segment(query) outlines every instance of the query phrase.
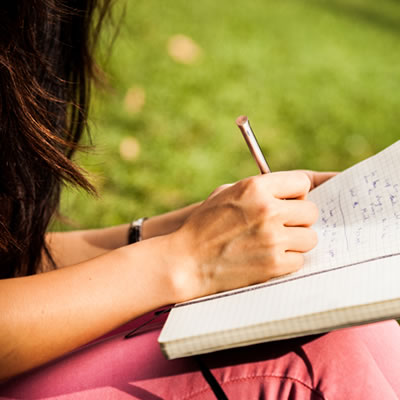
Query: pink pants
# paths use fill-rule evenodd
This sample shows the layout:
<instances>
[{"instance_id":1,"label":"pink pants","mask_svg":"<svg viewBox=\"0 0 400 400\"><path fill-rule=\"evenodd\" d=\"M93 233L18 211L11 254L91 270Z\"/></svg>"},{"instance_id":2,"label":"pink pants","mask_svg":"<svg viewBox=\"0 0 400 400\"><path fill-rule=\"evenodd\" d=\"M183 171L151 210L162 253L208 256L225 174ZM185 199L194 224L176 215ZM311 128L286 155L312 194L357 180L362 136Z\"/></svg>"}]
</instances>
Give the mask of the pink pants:
<instances>
[{"instance_id":1,"label":"pink pants","mask_svg":"<svg viewBox=\"0 0 400 400\"><path fill-rule=\"evenodd\" d=\"M201 356L204 363L208 366L227 395L229 399L330 399L390 400L400 398L400 328L394 320L360 327L344 329L326 334L258 345ZM150 328L143 328L138 335L125 341L123 332L143 321L143 317L105 337L35 370L0 385L0 399L146 399L150 400L167 399L216 399L200 372L194 359L190 358L168 361L162 355L157 343L160 321Z\"/></svg>"}]
</instances>

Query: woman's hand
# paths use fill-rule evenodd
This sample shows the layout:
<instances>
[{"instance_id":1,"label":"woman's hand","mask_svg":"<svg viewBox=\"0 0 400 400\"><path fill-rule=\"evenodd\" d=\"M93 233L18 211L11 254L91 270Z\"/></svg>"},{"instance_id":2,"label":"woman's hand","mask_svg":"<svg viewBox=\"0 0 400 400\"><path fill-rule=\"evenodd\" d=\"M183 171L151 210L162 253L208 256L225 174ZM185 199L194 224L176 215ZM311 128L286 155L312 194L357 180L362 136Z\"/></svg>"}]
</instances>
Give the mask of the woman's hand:
<instances>
[{"instance_id":1,"label":"woman's hand","mask_svg":"<svg viewBox=\"0 0 400 400\"><path fill-rule=\"evenodd\" d=\"M180 228L186 220L202 203L196 203L180 209L160 215L152 217L144 222L142 231L143 239L168 234L173 232ZM304 172L309 178L311 183L310 190L311 190L337 174L337 172L319 172L308 170L299 170L300 172ZM214 191L211 197L223 190L232 185L223 185Z\"/></svg>"},{"instance_id":2,"label":"woman's hand","mask_svg":"<svg viewBox=\"0 0 400 400\"><path fill-rule=\"evenodd\" d=\"M168 234L173 232L180 228L186 220L202 203L196 203L174 211L168 212L168 213L152 217L144 222L142 231L143 239ZM298 171L306 173L311 183L310 190L311 190L318 186L337 174L337 172L319 172L308 170L300 170ZM213 192L211 196L213 196L223 190L232 185L227 184L220 187Z\"/></svg>"},{"instance_id":3,"label":"woman's hand","mask_svg":"<svg viewBox=\"0 0 400 400\"><path fill-rule=\"evenodd\" d=\"M228 185L216 191L193 212L178 231L170 235L171 260L175 267L174 279L178 300L180 301L260 282L298 270L302 267L304 260L303 253L312 249L317 244L317 234L309 227L317 220L318 212L316 205L305 198L312 184L309 173L295 171L274 173L247 178L233 185Z\"/></svg>"}]
</instances>

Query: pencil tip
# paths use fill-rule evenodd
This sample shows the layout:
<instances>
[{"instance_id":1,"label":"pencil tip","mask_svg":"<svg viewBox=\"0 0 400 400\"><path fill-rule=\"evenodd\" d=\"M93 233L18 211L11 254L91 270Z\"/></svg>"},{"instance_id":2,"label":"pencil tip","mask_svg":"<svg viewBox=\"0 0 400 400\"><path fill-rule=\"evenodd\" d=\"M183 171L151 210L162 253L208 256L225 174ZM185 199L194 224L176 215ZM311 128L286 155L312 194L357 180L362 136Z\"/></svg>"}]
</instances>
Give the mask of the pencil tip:
<instances>
[{"instance_id":1,"label":"pencil tip","mask_svg":"<svg viewBox=\"0 0 400 400\"><path fill-rule=\"evenodd\" d=\"M236 124L239 126L241 126L244 125L248 120L248 118L249 117L241 115L243 116L239 116L236 120Z\"/></svg>"}]
</instances>

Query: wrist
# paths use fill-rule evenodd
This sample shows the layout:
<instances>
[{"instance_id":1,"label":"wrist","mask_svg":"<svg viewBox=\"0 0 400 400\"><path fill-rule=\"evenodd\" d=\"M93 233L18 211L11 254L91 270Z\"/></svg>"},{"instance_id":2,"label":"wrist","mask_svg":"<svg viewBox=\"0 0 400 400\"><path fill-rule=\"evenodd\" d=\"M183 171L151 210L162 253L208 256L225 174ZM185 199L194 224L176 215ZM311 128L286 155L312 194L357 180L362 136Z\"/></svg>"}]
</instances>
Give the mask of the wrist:
<instances>
[{"instance_id":1,"label":"wrist","mask_svg":"<svg viewBox=\"0 0 400 400\"><path fill-rule=\"evenodd\" d=\"M119 249L123 253L124 261L124 268L128 270L129 277L128 281L132 280L136 282L141 281L144 276L141 286L145 297L150 300L149 308L146 312L169 304L173 304L179 301L175 288L174 278L176 258L170 256L171 254L168 236L160 236L138 242ZM138 293L132 293L133 298L137 300Z\"/></svg>"},{"instance_id":2,"label":"wrist","mask_svg":"<svg viewBox=\"0 0 400 400\"><path fill-rule=\"evenodd\" d=\"M188 233L183 230L179 230L166 236L167 246L165 254L168 254L167 266L169 274L169 279L173 295L175 299L175 303L187 301L205 294L203 285L201 285L201 273L196 260L195 253L190 247L186 235Z\"/></svg>"},{"instance_id":3,"label":"wrist","mask_svg":"<svg viewBox=\"0 0 400 400\"><path fill-rule=\"evenodd\" d=\"M167 213L152 217L148 219L143 223L142 228L142 239L144 240L149 238L168 234L176 231L180 228L191 213L198 207L200 203L196 203L178 210L172 211Z\"/></svg>"},{"instance_id":4,"label":"wrist","mask_svg":"<svg viewBox=\"0 0 400 400\"><path fill-rule=\"evenodd\" d=\"M169 297L169 304L173 304L185 301L190 298L187 293L192 287L189 270L191 270L190 266L192 261L184 249L184 243L181 242L181 237L175 233L164 235L149 239L152 243L157 243L158 263L163 266L160 271L160 275L164 281L163 286L168 291Z\"/></svg>"}]
</instances>

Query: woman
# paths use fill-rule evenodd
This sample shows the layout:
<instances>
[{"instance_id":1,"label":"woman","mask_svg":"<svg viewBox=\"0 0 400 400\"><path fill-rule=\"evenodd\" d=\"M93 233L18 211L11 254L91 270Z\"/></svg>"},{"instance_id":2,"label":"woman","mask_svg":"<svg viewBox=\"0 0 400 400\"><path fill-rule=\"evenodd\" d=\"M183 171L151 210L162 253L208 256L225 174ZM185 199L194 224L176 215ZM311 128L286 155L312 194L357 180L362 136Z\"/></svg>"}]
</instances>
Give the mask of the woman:
<instances>
[{"instance_id":1,"label":"woman","mask_svg":"<svg viewBox=\"0 0 400 400\"><path fill-rule=\"evenodd\" d=\"M156 341L158 326L146 330L129 341L121 341L122 332L140 324L141 320L125 325L131 320L166 305L266 280L302 268L303 253L315 247L317 239L312 227L318 212L314 204L306 200L308 190L332 176L326 173L283 172L248 178L235 184L221 187L202 203L146 220L141 226L141 241L128 245L129 224L100 230L59 233L46 233L49 222L57 210L62 184L71 183L93 192L93 188L77 165L71 159L86 125L90 82L96 71L92 54L101 23L110 1L82 0L37 0L29 3L17 0L0 4L0 157L1 169L0 192L0 257L1 263L0 312L0 395L13 398L72 397L99 398L132 396L136 398L212 398L213 393L203 377L196 360L186 359L169 362L161 357ZM388 362L400 362L400 352L393 345L400 337L395 321L365 327L205 356L202 360L223 386L212 389L217 393L224 391L232 398L376 398L378 391L386 400L400 394L399 384ZM95 12L99 23L92 27ZM108 337L101 336L121 326Z\"/></svg>"}]
</instances>

